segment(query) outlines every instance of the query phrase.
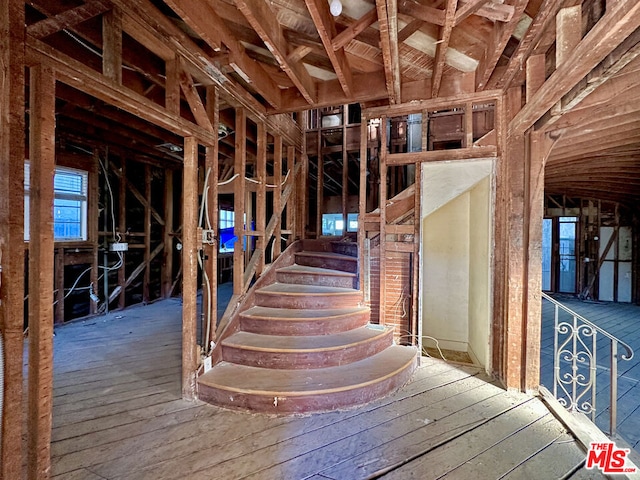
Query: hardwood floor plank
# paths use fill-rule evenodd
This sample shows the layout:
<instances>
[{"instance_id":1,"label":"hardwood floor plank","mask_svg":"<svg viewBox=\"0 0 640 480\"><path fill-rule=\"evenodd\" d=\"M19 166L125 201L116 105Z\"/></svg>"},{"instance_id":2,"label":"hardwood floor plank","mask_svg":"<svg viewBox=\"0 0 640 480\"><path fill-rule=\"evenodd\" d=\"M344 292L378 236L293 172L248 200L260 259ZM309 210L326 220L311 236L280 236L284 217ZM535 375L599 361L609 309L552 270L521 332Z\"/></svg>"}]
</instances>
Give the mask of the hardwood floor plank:
<instances>
[{"instance_id":1,"label":"hardwood floor plank","mask_svg":"<svg viewBox=\"0 0 640 480\"><path fill-rule=\"evenodd\" d=\"M392 470L381 478L396 480L410 478L437 478L445 474L511 435L543 418L551 415L541 401L533 400L509 410L501 414L490 422L483 424L463 435L453 439L445 444L427 452L408 464Z\"/></svg>"}]
</instances>

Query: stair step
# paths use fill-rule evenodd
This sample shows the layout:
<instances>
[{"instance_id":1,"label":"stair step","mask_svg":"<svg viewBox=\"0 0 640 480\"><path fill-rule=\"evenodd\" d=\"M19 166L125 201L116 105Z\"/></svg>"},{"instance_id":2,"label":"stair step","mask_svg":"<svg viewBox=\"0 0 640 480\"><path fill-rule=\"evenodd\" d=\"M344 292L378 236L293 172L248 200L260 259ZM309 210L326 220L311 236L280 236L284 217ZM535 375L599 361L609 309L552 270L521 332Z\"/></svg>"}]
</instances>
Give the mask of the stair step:
<instances>
[{"instance_id":1,"label":"stair step","mask_svg":"<svg viewBox=\"0 0 640 480\"><path fill-rule=\"evenodd\" d=\"M347 255L337 253L312 251L312 252L303 251L295 253L295 263L299 265L303 265L324 268L344 271L353 273L357 273L357 258Z\"/></svg>"},{"instance_id":2,"label":"stair step","mask_svg":"<svg viewBox=\"0 0 640 480\"><path fill-rule=\"evenodd\" d=\"M318 335L331 334L349 330L363 326L370 320L370 310L366 307L355 307L336 309L296 309L261 307L253 307L240 314L240 329L249 332L276 335Z\"/></svg>"},{"instance_id":3,"label":"stair step","mask_svg":"<svg viewBox=\"0 0 640 480\"><path fill-rule=\"evenodd\" d=\"M258 367L282 369L313 369L340 365L357 361L375 354L392 345L393 341L393 332L391 328L374 325L367 325L353 330L326 335L290 336L266 335L240 331L235 333L223 341L223 360L234 363Z\"/></svg>"},{"instance_id":4,"label":"stair step","mask_svg":"<svg viewBox=\"0 0 640 480\"><path fill-rule=\"evenodd\" d=\"M256 302L259 306L292 308L305 309L309 308L314 309L347 307L359 305L363 298L362 293L358 290L347 288L310 285L306 285L279 283L274 283L258 290L255 293Z\"/></svg>"},{"instance_id":5,"label":"stair step","mask_svg":"<svg viewBox=\"0 0 640 480\"><path fill-rule=\"evenodd\" d=\"M276 273L277 281L282 283L303 284L313 285L332 286L347 288L354 288L355 284L356 274L351 272L303 265L294 264L289 266L278 269Z\"/></svg>"},{"instance_id":6,"label":"stair step","mask_svg":"<svg viewBox=\"0 0 640 480\"><path fill-rule=\"evenodd\" d=\"M415 348L394 345L371 357L344 365L309 370L305 369L299 370L271 369L235 364L223 361L199 378L199 399L230 408L245 409L267 413L284 414L319 412L360 405L379 398L400 387L408 381L416 365L417 357Z\"/></svg>"}]
</instances>

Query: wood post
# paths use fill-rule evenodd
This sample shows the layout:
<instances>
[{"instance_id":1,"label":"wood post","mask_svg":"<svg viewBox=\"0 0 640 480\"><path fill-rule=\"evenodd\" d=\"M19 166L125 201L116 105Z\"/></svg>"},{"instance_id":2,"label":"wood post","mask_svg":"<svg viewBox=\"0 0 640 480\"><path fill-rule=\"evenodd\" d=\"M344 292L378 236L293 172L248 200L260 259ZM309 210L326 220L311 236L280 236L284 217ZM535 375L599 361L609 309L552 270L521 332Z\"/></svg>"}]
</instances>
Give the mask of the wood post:
<instances>
[{"instance_id":1,"label":"wood post","mask_svg":"<svg viewBox=\"0 0 640 480\"><path fill-rule=\"evenodd\" d=\"M281 233L282 217L281 213L282 179L282 168L283 146L282 135L274 135L274 184L275 184L273 200L273 206L274 214L277 214L272 251L272 262L279 257L281 250Z\"/></svg>"},{"instance_id":2,"label":"wood post","mask_svg":"<svg viewBox=\"0 0 640 480\"><path fill-rule=\"evenodd\" d=\"M256 268L256 273L259 277L264 270L265 264L266 244L268 239L266 239L266 173L267 151L267 130L264 122L259 121L257 125L257 166L256 171L257 179L259 183L257 192L256 203L256 231L263 233L256 239L256 248L262 252Z\"/></svg>"},{"instance_id":3,"label":"wood post","mask_svg":"<svg viewBox=\"0 0 640 480\"><path fill-rule=\"evenodd\" d=\"M103 14L103 75L119 84L122 84L122 20L119 8L115 8Z\"/></svg>"},{"instance_id":4,"label":"wood post","mask_svg":"<svg viewBox=\"0 0 640 480\"><path fill-rule=\"evenodd\" d=\"M119 179L119 201L118 228L120 236L118 241L125 241L124 236L127 230L126 223L126 217L127 211L126 207L127 191L127 179L126 175L127 167L127 162L126 157L121 155L120 159L121 163L121 167ZM117 254L123 259L122 264L118 270L118 285L120 289L118 297L118 308L123 309L126 305L126 252L121 252Z\"/></svg>"},{"instance_id":5,"label":"wood post","mask_svg":"<svg viewBox=\"0 0 640 480\"><path fill-rule=\"evenodd\" d=\"M295 176L295 163L296 151L295 146L287 146L287 169L289 181L294 187L292 190L286 205L286 230L290 233L286 238L286 244L289 245L293 240L296 228L295 221L295 214L297 198L296 199L297 190L295 186L298 180Z\"/></svg>"},{"instance_id":6,"label":"wood post","mask_svg":"<svg viewBox=\"0 0 640 480\"><path fill-rule=\"evenodd\" d=\"M379 191L380 233L379 237L380 253L379 265L380 277L379 300L379 324L385 325L386 309L386 215L387 193L387 166L388 142L386 126L388 119L385 115L381 119L380 138L381 138L380 155L380 178Z\"/></svg>"},{"instance_id":7,"label":"wood post","mask_svg":"<svg viewBox=\"0 0 640 480\"><path fill-rule=\"evenodd\" d=\"M219 230L218 223L218 180L219 150L217 142L212 146L206 147L205 160L205 170L208 174L208 188L206 192L207 208L205 212L205 223L203 228L214 231L214 239L212 244L203 244L204 256L204 270L208 279L208 284L205 280L204 306L203 308L206 325L209 335L203 332L205 352L208 352L210 342L216 340L217 306L217 291ZM217 88L208 86L206 102L207 115L211 121L214 131L218 131L219 123L219 98Z\"/></svg>"},{"instance_id":8,"label":"wood post","mask_svg":"<svg viewBox=\"0 0 640 480\"><path fill-rule=\"evenodd\" d=\"M196 348L197 303L198 249L197 235L198 209L198 141L193 137L186 137L184 141L183 196L183 229L182 266L183 270L182 283L183 308L182 313L182 394L185 399L192 400L196 398L196 371L198 363Z\"/></svg>"},{"instance_id":9,"label":"wood post","mask_svg":"<svg viewBox=\"0 0 640 480\"><path fill-rule=\"evenodd\" d=\"M30 223L29 260L29 325L28 426L28 479L38 480L50 477L50 446L52 422L53 380L53 310L54 250L53 215L55 156L55 79L53 69L47 66L37 65L30 69L30 129L29 142L30 170L30 204L29 209Z\"/></svg>"},{"instance_id":10,"label":"wood post","mask_svg":"<svg viewBox=\"0 0 640 480\"><path fill-rule=\"evenodd\" d=\"M233 261L233 295L240 295L243 293L244 281L244 255L243 251L245 235L244 212L246 184L245 180L246 170L246 112L242 107L236 110L235 152L234 167L234 173L237 177L234 184L234 232L237 238L234 248Z\"/></svg>"},{"instance_id":11,"label":"wood post","mask_svg":"<svg viewBox=\"0 0 640 480\"><path fill-rule=\"evenodd\" d=\"M24 343L23 334L24 312L24 167L25 145L25 72L24 68L25 12L24 2L20 0L0 1L0 74L4 80L0 84L0 171L0 227L0 334L3 342L4 356L3 406L0 442L0 478L8 480L22 478L23 453L21 440L23 436L23 359Z\"/></svg>"},{"instance_id":12,"label":"wood post","mask_svg":"<svg viewBox=\"0 0 640 480\"><path fill-rule=\"evenodd\" d=\"M358 209L359 213L358 222L358 259L359 273L358 277L360 290L367 295L364 291L365 264L368 260L365 256L365 239L366 235L365 220L367 212L367 179L368 157L368 117L363 113L361 117L360 140L359 189L359 205Z\"/></svg>"},{"instance_id":13,"label":"wood post","mask_svg":"<svg viewBox=\"0 0 640 480\"><path fill-rule=\"evenodd\" d=\"M174 177L173 170L165 169L164 174L164 222L163 233L164 243L162 276L162 296L167 299L171 294L171 290L173 279L173 222L174 211L173 186Z\"/></svg>"}]
</instances>

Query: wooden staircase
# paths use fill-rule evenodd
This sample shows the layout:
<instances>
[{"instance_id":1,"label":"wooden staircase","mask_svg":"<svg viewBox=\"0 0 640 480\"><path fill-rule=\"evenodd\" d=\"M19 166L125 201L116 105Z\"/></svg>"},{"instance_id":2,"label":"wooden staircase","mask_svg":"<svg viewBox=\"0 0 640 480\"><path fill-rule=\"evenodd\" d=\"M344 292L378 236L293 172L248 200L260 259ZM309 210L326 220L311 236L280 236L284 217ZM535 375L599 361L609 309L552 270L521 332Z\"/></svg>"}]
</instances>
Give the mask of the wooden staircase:
<instances>
[{"instance_id":1,"label":"wooden staircase","mask_svg":"<svg viewBox=\"0 0 640 480\"><path fill-rule=\"evenodd\" d=\"M345 249L341 246L327 247L327 243L305 242L305 250L295 252L295 264L277 268L274 282L255 289L253 305L240 313L236 330L220 342L220 361L210 370L199 377L199 398L215 405L266 413L285 414L307 413L346 408L366 403L389 393L403 385L413 372L417 361L417 349L410 347L393 345L392 328L369 324L369 309L363 305L362 293L357 288L357 257L331 251Z\"/></svg>"}]
</instances>

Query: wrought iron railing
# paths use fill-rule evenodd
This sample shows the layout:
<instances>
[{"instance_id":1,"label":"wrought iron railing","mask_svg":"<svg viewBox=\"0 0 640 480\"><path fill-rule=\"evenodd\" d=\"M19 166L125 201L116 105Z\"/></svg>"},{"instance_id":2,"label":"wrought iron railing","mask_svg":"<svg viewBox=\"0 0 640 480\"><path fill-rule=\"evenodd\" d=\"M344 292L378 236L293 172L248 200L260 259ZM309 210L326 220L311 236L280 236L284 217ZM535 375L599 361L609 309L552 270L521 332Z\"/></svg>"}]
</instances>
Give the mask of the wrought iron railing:
<instances>
[{"instance_id":1,"label":"wrought iron railing","mask_svg":"<svg viewBox=\"0 0 640 480\"><path fill-rule=\"evenodd\" d=\"M542 297L554 305L554 360L553 395L568 411L579 412L589 415L594 423L596 418L596 383L597 371L598 335L610 342L609 370L610 374L609 435L615 435L617 420L617 402L618 360L630 361L635 353L630 346L543 292ZM618 354L620 346L624 349L624 353Z\"/></svg>"}]
</instances>

